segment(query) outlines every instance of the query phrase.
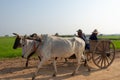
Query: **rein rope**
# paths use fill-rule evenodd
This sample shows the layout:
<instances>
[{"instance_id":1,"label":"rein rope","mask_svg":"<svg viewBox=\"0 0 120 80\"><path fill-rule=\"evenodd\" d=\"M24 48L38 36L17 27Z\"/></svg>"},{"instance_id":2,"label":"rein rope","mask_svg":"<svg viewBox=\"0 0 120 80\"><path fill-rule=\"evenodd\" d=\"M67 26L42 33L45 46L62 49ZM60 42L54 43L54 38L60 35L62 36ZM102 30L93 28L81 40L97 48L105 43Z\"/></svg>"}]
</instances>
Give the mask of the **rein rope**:
<instances>
[{"instance_id":1,"label":"rein rope","mask_svg":"<svg viewBox=\"0 0 120 80\"><path fill-rule=\"evenodd\" d=\"M32 51L28 57L29 58L35 53L40 44L40 42L37 46L36 48L36 43L34 41L33 48L33 53Z\"/></svg>"}]
</instances>

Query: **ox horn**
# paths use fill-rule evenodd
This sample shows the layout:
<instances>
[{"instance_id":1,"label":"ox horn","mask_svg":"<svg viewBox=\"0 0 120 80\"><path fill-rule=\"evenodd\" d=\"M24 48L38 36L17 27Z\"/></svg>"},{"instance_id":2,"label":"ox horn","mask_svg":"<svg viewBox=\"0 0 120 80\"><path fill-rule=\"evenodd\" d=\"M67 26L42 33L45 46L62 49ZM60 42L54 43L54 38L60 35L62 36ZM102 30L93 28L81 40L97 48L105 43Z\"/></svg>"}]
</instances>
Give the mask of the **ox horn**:
<instances>
[{"instance_id":1,"label":"ox horn","mask_svg":"<svg viewBox=\"0 0 120 80\"><path fill-rule=\"evenodd\" d=\"M16 33L15 33L12 34L18 36L20 35Z\"/></svg>"}]
</instances>

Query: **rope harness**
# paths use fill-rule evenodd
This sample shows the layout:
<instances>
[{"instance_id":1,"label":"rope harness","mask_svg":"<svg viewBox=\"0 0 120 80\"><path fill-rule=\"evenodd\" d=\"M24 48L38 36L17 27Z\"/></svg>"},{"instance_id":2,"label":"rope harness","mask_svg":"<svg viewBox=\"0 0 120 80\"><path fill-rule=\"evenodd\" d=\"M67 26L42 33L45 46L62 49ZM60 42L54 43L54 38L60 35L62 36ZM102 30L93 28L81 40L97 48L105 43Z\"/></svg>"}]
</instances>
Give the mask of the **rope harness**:
<instances>
[{"instance_id":1,"label":"rope harness","mask_svg":"<svg viewBox=\"0 0 120 80\"><path fill-rule=\"evenodd\" d=\"M28 58L34 54L38 48L40 44L39 40L38 42L39 42L38 46L37 44L34 40L33 43L33 49L32 47L33 51L29 54ZM26 52L30 50L29 48ZM26 48L27 50L27 45ZM32 45L31 44L31 46L32 46Z\"/></svg>"}]
</instances>

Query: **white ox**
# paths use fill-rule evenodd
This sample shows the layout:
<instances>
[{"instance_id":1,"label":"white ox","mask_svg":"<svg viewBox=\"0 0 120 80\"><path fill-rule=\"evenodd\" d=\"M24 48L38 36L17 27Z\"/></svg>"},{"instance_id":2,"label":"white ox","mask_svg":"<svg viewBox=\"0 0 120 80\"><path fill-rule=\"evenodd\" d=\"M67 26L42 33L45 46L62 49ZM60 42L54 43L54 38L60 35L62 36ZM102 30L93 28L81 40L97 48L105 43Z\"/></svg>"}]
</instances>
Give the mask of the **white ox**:
<instances>
[{"instance_id":1,"label":"white ox","mask_svg":"<svg viewBox=\"0 0 120 80\"><path fill-rule=\"evenodd\" d=\"M54 36L48 35L41 35L40 37L40 41L33 40L29 40L25 38L23 38L21 42L23 43L21 43L22 45L22 56L25 58L27 58L31 53L32 52L36 50L36 53L39 54L37 55L41 57L41 61L38 66L38 68L34 75L33 74L32 80L34 80L40 69L43 64L47 61L51 59L53 62L53 64L55 71L53 75L54 76L56 76L57 72L56 62L55 58L57 57L68 58L72 55L75 54L77 61L77 66L73 73L71 74L73 75L77 72L80 66L81 58L83 55L83 53L85 49L85 43L82 39L75 37L71 39L66 39Z\"/></svg>"}]
</instances>

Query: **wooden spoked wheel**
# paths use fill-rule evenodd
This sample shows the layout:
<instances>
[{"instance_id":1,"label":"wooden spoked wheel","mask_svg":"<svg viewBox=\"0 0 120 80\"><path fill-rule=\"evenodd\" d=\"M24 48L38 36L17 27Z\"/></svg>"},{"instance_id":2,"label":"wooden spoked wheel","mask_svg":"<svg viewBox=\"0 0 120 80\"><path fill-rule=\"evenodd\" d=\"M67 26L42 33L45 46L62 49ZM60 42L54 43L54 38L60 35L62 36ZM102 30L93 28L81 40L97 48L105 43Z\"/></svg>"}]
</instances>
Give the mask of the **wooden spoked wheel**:
<instances>
[{"instance_id":1,"label":"wooden spoked wheel","mask_svg":"<svg viewBox=\"0 0 120 80\"><path fill-rule=\"evenodd\" d=\"M106 68L111 65L111 64L113 61L115 57L115 47L113 43L109 40L99 40L96 45L92 54L92 59L94 63L97 67L102 68L100 69Z\"/></svg>"}]
</instances>

